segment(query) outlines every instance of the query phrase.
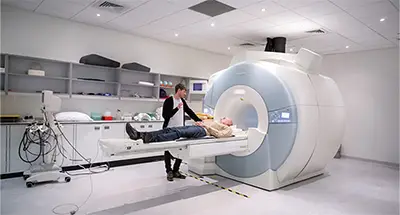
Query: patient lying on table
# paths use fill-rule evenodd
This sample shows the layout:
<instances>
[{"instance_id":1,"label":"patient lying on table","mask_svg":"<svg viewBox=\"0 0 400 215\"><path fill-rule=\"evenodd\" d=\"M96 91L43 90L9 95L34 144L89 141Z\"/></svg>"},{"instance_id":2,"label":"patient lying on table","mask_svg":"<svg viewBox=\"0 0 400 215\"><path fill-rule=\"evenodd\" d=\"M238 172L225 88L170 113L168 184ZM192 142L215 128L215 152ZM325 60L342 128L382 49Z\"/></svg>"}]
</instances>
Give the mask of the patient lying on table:
<instances>
[{"instance_id":1,"label":"patient lying on table","mask_svg":"<svg viewBox=\"0 0 400 215\"><path fill-rule=\"evenodd\" d=\"M212 121L196 122L194 126L187 126L167 128L161 130L150 132L139 132L128 123L126 125L126 131L130 138L130 139L135 140L142 139L144 143L159 142L170 141L175 140L181 138L198 138L208 136L212 136L217 138L228 137L232 136L232 121L230 118L224 117L218 122Z\"/></svg>"}]
</instances>

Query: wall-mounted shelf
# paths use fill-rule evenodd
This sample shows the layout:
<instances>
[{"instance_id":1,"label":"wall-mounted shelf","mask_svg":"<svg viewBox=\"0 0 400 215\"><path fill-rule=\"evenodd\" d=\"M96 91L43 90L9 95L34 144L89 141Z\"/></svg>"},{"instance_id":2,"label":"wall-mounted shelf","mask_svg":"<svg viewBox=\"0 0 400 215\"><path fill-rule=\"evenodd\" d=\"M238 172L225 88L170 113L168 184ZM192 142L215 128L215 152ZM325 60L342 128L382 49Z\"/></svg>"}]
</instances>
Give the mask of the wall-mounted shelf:
<instances>
[{"instance_id":1,"label":"wall-mounted shelf","mask_svg":"<svg viewBox=\"0 0 400 215\"><path fill-rule=\"evenodd\" d=\"M60 77L44 76L38 76L25 74L13 73L8 73L8 75L13 76L18 76L27 77L38 78L47 79L62 80L69 80L69 78L67 77Z\"/></svg>"},{"instance_id":2,"label":"wall-mounted shelf","mask_svg":"<svg viewBox=\"0 0 400 215\"><path fill-rule=\"evenodd\" d=\"M121 83L121 85L128 86L144 87L153 88L158 88L158 86L154 85L155 86L140 84L133 84L135 83L129 84Z\"/></svg>"},{"instance_id":3,"label":"wall-mounted shelf","mask_svg":"<svg viewBox=\"0 0 400 215\"><path fill-rule=\"evenodd\" d=\"M119 84L118 82L114 82L100 81L91 80L77 79L72 79L72 81L83 82L91 83L104 84Z\"/></svg>"},{"instance_id":4,"label":"wall-mounted shelf","mask_svg":"<svg viewBox=\"0 0 400 215\"><path fill-rule=\"evenodd\" d=\"M136 101L162 102L166 99L159 99L160 88L166 90L168 95L172 94L176 84L181 83L188 87L190 79L200 79L175 75L170 75L140 71L136 71L120 68L113 68L53 60L33 57L8 54L1 54L0 59L0 67L4 68L4 72L0 76L0 86L2 94L7 95L30 95L35 96L40 95L41 90L51 90L59 95L63 98L76 98L99 99L113 100ZM27 71L32 68L45 71L45 76L36 76L28 75ZM172 83L173 87L168 87L160 86L160 81L167 81ZM110 93L113 96L107 96L87 95L90 94L100 94ZM142 84L139 84L140 81L154 83L154 86ZM195 96L193 101L202 101L202 98ZM77 79L79 78L98 79L103 81ZM188 92L188 101L191 102L190 92ZM135 96L140 95L140 98Z\"/></svg>"}]
</instances>

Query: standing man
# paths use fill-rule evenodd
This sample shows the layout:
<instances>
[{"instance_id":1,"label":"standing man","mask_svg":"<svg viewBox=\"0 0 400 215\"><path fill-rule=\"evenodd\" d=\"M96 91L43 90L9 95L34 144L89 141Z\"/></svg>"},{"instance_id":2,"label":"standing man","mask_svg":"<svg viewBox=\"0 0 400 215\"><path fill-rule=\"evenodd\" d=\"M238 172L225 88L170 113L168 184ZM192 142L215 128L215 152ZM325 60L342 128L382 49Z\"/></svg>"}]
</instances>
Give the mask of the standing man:
<instances>
[{"instance_id":1,"label":"standing man","mask_svg":"<svg viewBox=\"0 0 400 215\"><path fill-rule=\"evenodd\" d=\"M187 113L190 117L192 119L197 122L202 120L198 118L196 114L191 110L184 99L186 95L186 87L180 83L175 86L175 95L168 98L164 101L162 115L165 121L164 120L163 128L180 127L185 125L185 117L184 113ZM165 161L165 166L167 174L167 181L173 181L173 178L185 179L186 177L179 172L180 165L182 161L181 159L175 159L174 167L171 170L171 160L173 157L169 151L165 151L164 157Z\"/></svg>"}]
</instances>

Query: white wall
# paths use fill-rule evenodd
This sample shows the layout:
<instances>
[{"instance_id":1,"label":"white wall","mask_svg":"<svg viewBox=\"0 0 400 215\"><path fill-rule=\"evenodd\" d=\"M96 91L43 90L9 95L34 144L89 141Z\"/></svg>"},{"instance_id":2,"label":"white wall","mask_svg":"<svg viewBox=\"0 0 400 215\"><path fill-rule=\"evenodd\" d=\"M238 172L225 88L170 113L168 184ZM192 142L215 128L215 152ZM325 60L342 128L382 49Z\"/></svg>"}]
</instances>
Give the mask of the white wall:
<instances>
[{"instance_id":1,"label":"white wall","mask_svg":"<svg viewBox=\"0 0 400 215\"><path fill-rule=\"evenodd\" d=\"M139 37L115 31L42 15L32 13L3 6L1 17L1 33L2 53L6 53L40 57L67 61L78 62L82 56L93 53L99 54L124 63L136 61L152 68L152 72L168 74L176 74L190 76L207 78L212 74L224 68L230 64L231 57L212 53L191 48Z\"/></svg>"},{"instance_id":2,"label":"white wall","mask_svg":"<svg viewBox=\"0 0 400 215\"><path fill-rule=\"evenodd\" d=\"M382 50L332 55L325 55L322 66L322 73L334 79L337 83L342 93L346 107L347 120L345 133L343 143L343 154L348 156L394 163L399 163L399 54L398 49L382 49Z\"/></svg>"},{"instance_id":3,"label":"white wall","mask_svg":"<svg viewBox=\"0 0 400 215\"><path fill-rule=\"evenodd\" d=\"M153 73L174 74L195 77L207 78L212 74L229 66L231 57L150 39L135 36L115 31L60 19L3 6L1 10L1 52L5 53L38 57L74 62L78 62L82 56L93 53L99 54L123 63L132 62L138 62L151 67ZM81 99L63 99L63 110L75 110L88 113L92 111L103 112L107 110L114 111L118 108L125 110L144 111L152 111L161 104L142 102ZM35 97L25 96L1 96L2 113L40 114L36 108L39 104ZM197 111L201 111L201 104L195 103L193 109Z\"/></svg>"}]
</instances>

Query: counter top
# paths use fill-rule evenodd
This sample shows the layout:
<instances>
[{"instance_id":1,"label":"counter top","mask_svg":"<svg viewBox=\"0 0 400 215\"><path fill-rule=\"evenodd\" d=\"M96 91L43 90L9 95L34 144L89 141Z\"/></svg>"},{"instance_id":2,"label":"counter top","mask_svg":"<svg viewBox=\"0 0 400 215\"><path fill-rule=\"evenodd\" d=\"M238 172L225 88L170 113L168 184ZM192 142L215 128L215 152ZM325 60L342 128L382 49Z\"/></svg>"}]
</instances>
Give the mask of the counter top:
<instances>
[{"instance_id":1,"label":"counter top","mask_svg":"<svg viewBox=\"0 0 400 215\"><path fill-rule=\"evenodd\" d=\"M61 124L101 124L120 123L162 123L165 122L161 120L149 121L138 121L132 120L128 121L120 120L100 120L98 121L60 121ZM19 122L6 122L0 123L0 125L27 125L33 122L21 121Z\"/></svg>"}]
</instances>

